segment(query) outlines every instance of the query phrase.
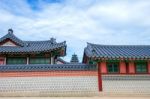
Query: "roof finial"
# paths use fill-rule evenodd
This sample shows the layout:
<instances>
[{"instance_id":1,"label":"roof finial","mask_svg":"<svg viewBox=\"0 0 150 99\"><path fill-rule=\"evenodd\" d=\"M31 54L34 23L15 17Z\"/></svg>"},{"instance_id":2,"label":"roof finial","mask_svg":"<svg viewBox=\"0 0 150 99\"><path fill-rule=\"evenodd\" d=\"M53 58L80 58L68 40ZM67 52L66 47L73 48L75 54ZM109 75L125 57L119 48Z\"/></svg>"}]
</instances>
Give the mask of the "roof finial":
<instances>
[{"instance_id":1,"label":"roof finial","mask_svg":"<svg viewBox=\"0 0 150 99\"><path fill-rule=\"evenodd\" d=\"M51 39L50 37L51 44L55 44L56 43L56 39L52 37Z\"/></svg>"},{"instance_id":2,"label":"roof finial","mask_svg":"<svg viewBox=\"0 0 150 99\"><path fill-rule=\"evenodd\" d=\"M12 29L8 29L8 33L13 33L13 30Z\"/></svg>"}]
</instances>

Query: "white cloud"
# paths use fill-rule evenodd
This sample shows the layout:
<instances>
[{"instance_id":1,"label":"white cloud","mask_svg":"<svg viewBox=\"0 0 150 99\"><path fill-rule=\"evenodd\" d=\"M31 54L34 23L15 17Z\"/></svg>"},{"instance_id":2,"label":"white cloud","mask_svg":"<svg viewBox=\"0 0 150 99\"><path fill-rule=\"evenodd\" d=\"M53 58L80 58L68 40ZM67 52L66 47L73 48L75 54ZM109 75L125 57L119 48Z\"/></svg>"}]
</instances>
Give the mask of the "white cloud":
<instances>
[{"instance_id":1,"label":"white cloud","mask_svg":"<svg viewBox=\"0 0 150 99\"><path fill-rule=\"evenodd\" d=\"M78 54L80 59L82 59L83 52L85 45L86 47L86 42L98 43L105 44L149 44L150 36L149 37L150 28L149 30L150 24L150 15L149 11L150 7L150 2L147 0L123 0L125 1L115 0L108 1L92 0L79 0L77 3L77 0L66 0L60 3L54 3L46 4L41 1L39 4L41 10L36 11L31 8L28 3L22 0L14 0L10 2L10 0L2 0L0 3L0 32L2 35L6 34L8 28L13 28L15 33L19 37L24 40L43 40L48 39L51 37L56 37L58 41L66 40L68 45L68 54L66 58L70 62L70 57L74 52Z\"/></svg>"}]
</instances>

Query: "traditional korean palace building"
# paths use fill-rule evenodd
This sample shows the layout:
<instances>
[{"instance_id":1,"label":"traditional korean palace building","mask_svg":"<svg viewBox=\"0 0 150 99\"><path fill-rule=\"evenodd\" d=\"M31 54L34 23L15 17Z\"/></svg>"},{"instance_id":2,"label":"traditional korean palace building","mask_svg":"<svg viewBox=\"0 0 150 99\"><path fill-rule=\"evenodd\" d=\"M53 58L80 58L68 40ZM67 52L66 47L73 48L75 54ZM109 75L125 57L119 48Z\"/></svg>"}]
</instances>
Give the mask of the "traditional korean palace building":
<instances>
[{"instance_id":1,"label":"traditional korean palace building","mask_svg":"<svg viewBox=\"0 0 150 99\"><path fill-rule=\"evenodd\" d=\"M0 62L1 66L3 63L4 65L7 64L55 64L55 60L59 57L61 56L65 56L66 54L66 44L65 40L64 42L57 43L55 39L53 38L49 39L51 40L41 41L23 41L15 36L12 29L9 29L8 32L9 33L1 38L0 39Z\"/></svg>"},{"instance_id":2,"label":"traditional korean palace building","mask_svg":"<svg viewBox=\"0 0 150 99\"><path fill-rule=\"evenodd\" d=\"M88 64L93 64L97 65L98 69L98 75L99 87L99 91L102 91L108 93L116 93L114 92L121 93L125 93L144 94L142 93L150 94L150 45L103 45L97 44L87 43L87 47L84 50L83 63Z\"/></svg>"},{"instance_id":3,"label":"traditional korean palace building","mask_svg":"<svg viewBox=\"0 0 150 99\"><path fill-rule=\"evenodd\" d=\"M66 55L66 48L67 46L65 41L63 42L57 43L55 39L51 38L50 40L42 41L24 41L15 36L12 29L9 29L7 34L4 36L0 38L0 96L87 96L94 95L98 92L97 75L97 70L95 65L91 65L79 63L73 57L73 59L72 63L69 63L60 58Z\"/></svg>"},{"instance_id":4,"label":"traditional korean palace building","mask_svg":"<svg viewBox=\"0 0 150 99\"><path fill-rule=\"evenodd\" d=\"M107 95L121 94L144 95L150 95L150 46L148 45L104 45L94 44L88 43L86 48L84 50L83 61L84 62L80 63L76 54L72 55L70 63L65 61L61 57L66 56L66 51L67 45L65 41L60 43L56 42L56 39L52 38L50 40L42 41L24 41L19 38L14 34L12 29L9 29L7 34L0 38L0 96L84 96Z\"/></svg>"}]
</instances>

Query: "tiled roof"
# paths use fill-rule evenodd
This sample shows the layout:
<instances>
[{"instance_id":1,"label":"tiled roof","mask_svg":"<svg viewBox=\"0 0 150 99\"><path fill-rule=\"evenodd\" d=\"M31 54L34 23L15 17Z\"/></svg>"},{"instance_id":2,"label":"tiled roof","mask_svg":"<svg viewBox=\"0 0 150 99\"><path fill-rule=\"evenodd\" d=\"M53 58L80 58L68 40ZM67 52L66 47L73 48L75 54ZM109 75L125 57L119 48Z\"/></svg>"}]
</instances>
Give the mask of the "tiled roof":
<instances>
[{"instance_id":1,"label":"tiled roof","mask_svg":"<svg viewBox=\"0 0 150 99\"><path fill-rule=\"evenodd\" d=\"M1 39L0 37L0 42L3 42L4 40L9 39L16 43L16 44L20 46L0 46L0 52L1 54L10 53L22 53L20 52L29 53L33 53L44 52L48 52L56 49L63 48L64 48L65 51L66 49L66 41L59 43L56 42L54 38L49 39L51 40L41 41L23 41L16 37L13 33L10 32L4 36Z\"/></svg>"},{"instance_id":2,"label":"tiled roof","mask_svg":"<svg viewBox=\"0 0 150 99\"><path fill-rule=\"evenodd\" d=\"M65 64L66 64L70 63L66 61L59 57L58 56L57 61L59 61Z\"/></svg>"},{"instance_id":3,"label":"tiled roof","mask_svg":"<svg viewBox=\"0 0 150 99\"><path fill-rule=\"evenodd\" d=\"M15 71L62 71L60 70L68 71L66 70L72 71L87 70L96 70L96 66L95 65L79 64L53 64L55 65L47 64L33 64L25 65L27 64L22 64L20 65L0 65L0 72L4 72Z\"/></svg>"},{"instance_id":4,"label":"tiled roof","mask_svg":"<svg viewBox=\"0 0 150 99\"><path fill-rule=\"evenodd\" d=\"M143 58L147 59L150 58L150 45L106 45L94 44L88 43L86 48L84 50L85 55L88 57L103 58L140 58L138 59L142 58L143 60Z\"/></svg>"},{"instance_id":5,"label":"tiled roof","mask_svg":"<svg viewBox=\"0 0 150 99\"><path fill-rule=\"evenodd\" d=\"M1 38L0 37L0 42L5 41L3 40L9 39L13 41L17 44L21 46L26 46L26 42L24 42L15 36L14 34L9 32L8 34L7 34Z\"/></svg>"}]
</instances>

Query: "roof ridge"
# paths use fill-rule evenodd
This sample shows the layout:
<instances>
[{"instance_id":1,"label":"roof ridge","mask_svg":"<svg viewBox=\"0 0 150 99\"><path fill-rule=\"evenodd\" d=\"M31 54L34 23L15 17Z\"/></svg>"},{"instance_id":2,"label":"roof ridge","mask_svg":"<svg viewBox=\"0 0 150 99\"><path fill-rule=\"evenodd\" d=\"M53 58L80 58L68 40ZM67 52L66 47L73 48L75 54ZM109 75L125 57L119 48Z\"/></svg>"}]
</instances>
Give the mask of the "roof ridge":
<instances>
[{"instance_id":1,"label":"roof ridge","mask_svg":"<svg viewBox=\"0 0 150 99\"><path fill-rule=\"evenodd\" d=\"M88 57L94 57L99 58L106 57L111 59L114 58L124 57L127 58L135 57L141 59L145 59L150 57L150 45L108 45L96 44L88 43L87 47L85 48L85 52Z\"/></svg>"},{"instance_id":2,"label":"roof ridge","mask_svg":"<svg viewBox=\"0 0 150 99\"><path fill-rule=\"evenodd\" d=\"M126 44L121 45L117 45L111 44L113 45L107 44L99 44L91 43L87 42L88 45L93 46L93 45L100 46L150 46L150 45L124 45Z\"/></svg>"}]
</instances>

